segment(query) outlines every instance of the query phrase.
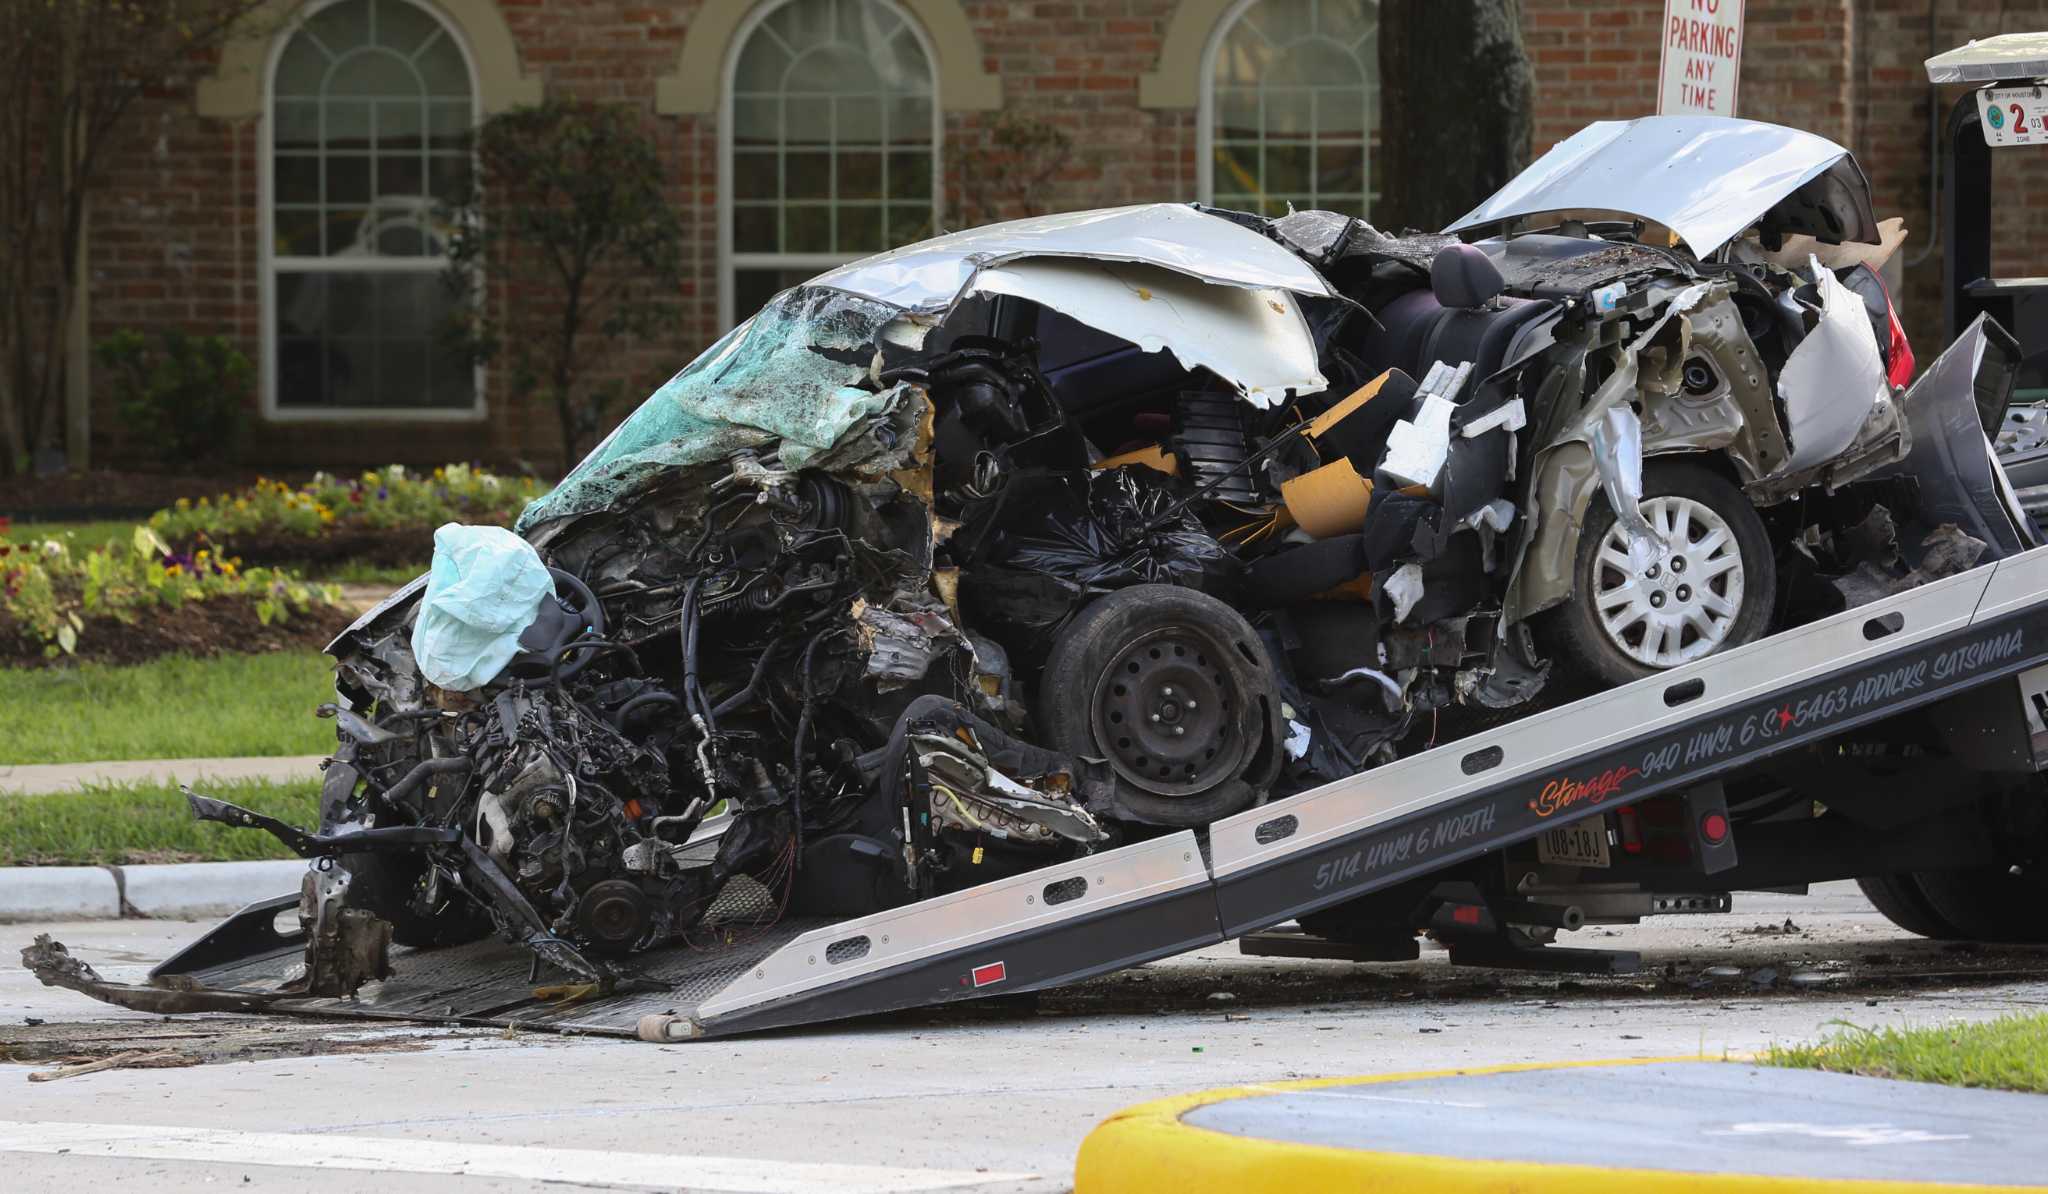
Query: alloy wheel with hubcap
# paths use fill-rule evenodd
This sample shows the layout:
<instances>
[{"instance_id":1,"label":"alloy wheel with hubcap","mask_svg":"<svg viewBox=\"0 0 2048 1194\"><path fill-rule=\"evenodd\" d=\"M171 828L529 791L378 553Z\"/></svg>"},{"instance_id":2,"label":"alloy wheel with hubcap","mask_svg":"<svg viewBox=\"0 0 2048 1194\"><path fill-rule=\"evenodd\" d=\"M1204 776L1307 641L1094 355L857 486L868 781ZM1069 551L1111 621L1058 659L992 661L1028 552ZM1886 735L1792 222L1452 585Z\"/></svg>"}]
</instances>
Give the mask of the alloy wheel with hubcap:
<instances>
[{"instance_id":1,"label":"alloy wheel with hubcap","mask_svg":"<svg viewBox=\"0 0 2048 1194\"><path fill-rule=\"evenodd\" d=\"M1595 603L1602 626L1613 645L1636 662L1652 668L1666 668L1706 656L1727 644L1743 607L1745 570L1739 543L1729 523L1705 503L1678 494L1645 498L1638 508L1662 541L1651 562L1641 568L1630 557L1628 532L1617 519L1600 545Z\"/></svg>"},{"instance_id":2,"label":"alloy wheel with hubcap","mask_svg":"<svg viewBox=\"0 0 2048 1194\"><path fill-rule=\"evenodd\" d=\"M1624 684L1760 639L1768 630L1777 599L1773 542L1758 512L1741 489L1704 456L1671 455L1644 462L1639 510L1657 541L1652 551L1630 557L1630 536L1601 492L1595 490L1573 554L1572 595L1535 626L1548 655L1565 667L1610 684Z\"/></svg>"}]
</instances>

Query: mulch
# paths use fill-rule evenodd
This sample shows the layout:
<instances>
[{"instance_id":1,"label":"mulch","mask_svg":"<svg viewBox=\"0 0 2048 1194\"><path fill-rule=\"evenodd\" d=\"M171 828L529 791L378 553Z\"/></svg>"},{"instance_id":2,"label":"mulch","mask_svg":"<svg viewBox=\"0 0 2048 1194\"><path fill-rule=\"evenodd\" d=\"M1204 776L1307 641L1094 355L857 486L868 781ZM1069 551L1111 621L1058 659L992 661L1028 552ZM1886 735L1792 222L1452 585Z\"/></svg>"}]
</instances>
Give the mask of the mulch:
<instances>
[{"instance_id":1,"label":"mulch","mask_svg":"<svg viewBox=\"0 0 2048 1194\"><path fill-rule=\"evenodd\" d=\"M237 467L197 474L183 474L112 470L0 478L0 516L74 520L138 517L174 504L179 498L195 500L245 488L255 482L259 472Z\"/></svg>"},{"instance_id":2,"label":"mulch","mask_svg":"<svg viewBox=\"0 0 2048 1194\"><path fill-rule=\"evenodd\" d=\"M271 533L256 533L227 536L216 542L174 544L180 551L206 545L216 554L240 559L243 567L287 568L315 573L350 562L389 567L419 566L432 557L433 529L404 529L341 528L324 530L318 537Z\"/></svg>"},{"instance_id":3,"label":"mulch","mask_svg":"<svg viewBox=\"0 0 2048 1194\"><path fill-rule=\"evenodd\" d=\"M353 608L320 605L291 616L288 621L264 626L257 615L254 597L218 597L177 607L152 607L142 611L132 626L106 617L88 619L74 655L46 658L42 643L0 614L0 667L58 667L76 661L132 665L175 653L208 657L231 653L257 653L321 648L356 618Z\"/></svg>"}]
</instances>

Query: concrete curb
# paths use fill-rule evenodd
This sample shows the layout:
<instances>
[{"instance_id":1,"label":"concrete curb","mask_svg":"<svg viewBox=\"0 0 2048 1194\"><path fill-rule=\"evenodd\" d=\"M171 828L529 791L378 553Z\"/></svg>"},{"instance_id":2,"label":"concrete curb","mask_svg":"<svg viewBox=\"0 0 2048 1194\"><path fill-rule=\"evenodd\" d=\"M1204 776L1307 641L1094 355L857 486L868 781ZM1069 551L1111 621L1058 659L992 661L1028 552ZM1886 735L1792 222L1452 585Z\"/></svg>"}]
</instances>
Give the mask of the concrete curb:
<instances>
[{"instance_id":1,"label":"concrete curb","mask_svg":"<svg viewBox=\"0 0 2048 1194\"><path fill-rule=\"evenodd\" d=\"M0 870L0 922L56 921L115 918L120 916L119 886L108 867L17 867Z\"/></svg>"},{"instance_id":2,"label":"concrete curb","mask_svg":"<svg viewBox=\"0 0 2048 1194\"><path fill-rule=\"evenodd\" d=\"M164 784L187 783L203 786L207 781L262 780L276 782L319 779L324 756L310 756L107 761L80 763L0 766L0 796L80 791L89 786L105 784Z\"/></svg>"},{"instance_id":3,"label":"concrete curb","mask_svg":"<svg viewBox=\"0 0 2048 1194\"><path fill-rule=\"evenodd\" d=\"M0 923L108 919L127 917L178 919L224 916L254 902L297 891L307 863L297 860L81 867L0 867Z\"/></svg>"}]
</instances>

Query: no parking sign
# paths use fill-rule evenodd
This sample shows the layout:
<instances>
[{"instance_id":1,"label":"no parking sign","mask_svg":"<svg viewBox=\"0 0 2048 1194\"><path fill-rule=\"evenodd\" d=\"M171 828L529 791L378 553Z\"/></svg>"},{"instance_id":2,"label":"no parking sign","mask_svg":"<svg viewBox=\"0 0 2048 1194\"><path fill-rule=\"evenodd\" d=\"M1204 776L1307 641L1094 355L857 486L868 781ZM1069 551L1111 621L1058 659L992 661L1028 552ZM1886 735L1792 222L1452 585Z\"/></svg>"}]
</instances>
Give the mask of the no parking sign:
<instances>
[{"instance_id":1,"label":"no parking sign","mask_svg":"<svg viewBox=\"0 0 2048 1194\"><path fill-rule=\"evenodd\" d=\"M1662 30L1657 113L1662 114L1697 114L1734 117L1742 46L1744 0L1666 0Z\"/></svg>"}]
</instances>

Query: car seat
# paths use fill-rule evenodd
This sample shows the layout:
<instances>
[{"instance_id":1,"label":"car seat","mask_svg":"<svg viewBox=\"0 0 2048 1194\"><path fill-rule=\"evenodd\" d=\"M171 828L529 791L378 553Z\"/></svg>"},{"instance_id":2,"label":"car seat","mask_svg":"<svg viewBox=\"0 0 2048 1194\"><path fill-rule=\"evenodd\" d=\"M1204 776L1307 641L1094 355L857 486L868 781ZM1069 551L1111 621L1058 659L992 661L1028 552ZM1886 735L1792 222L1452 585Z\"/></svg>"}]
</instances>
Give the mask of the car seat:
<instances>
[{"instance_id":1,"label":"car seat","mask_svg":"<svg viewBox=\"0 0 2048 1194\"><path fill-rule=\"evenodd\" d=\"M1431 263L1431 286L1401 295L1375 313L1382 326L1371 333L1359 352L1372 374L1394 367L1420 378L1437 361L1452 365L1473 361L1475 378L1489 377L1513 358L1511 350L1522 333L1553 308L1552 302L1503 296L1504 280L1491 258L1475 245L1452 244L1439 251Z\"/></svg>"}]
</instances>

